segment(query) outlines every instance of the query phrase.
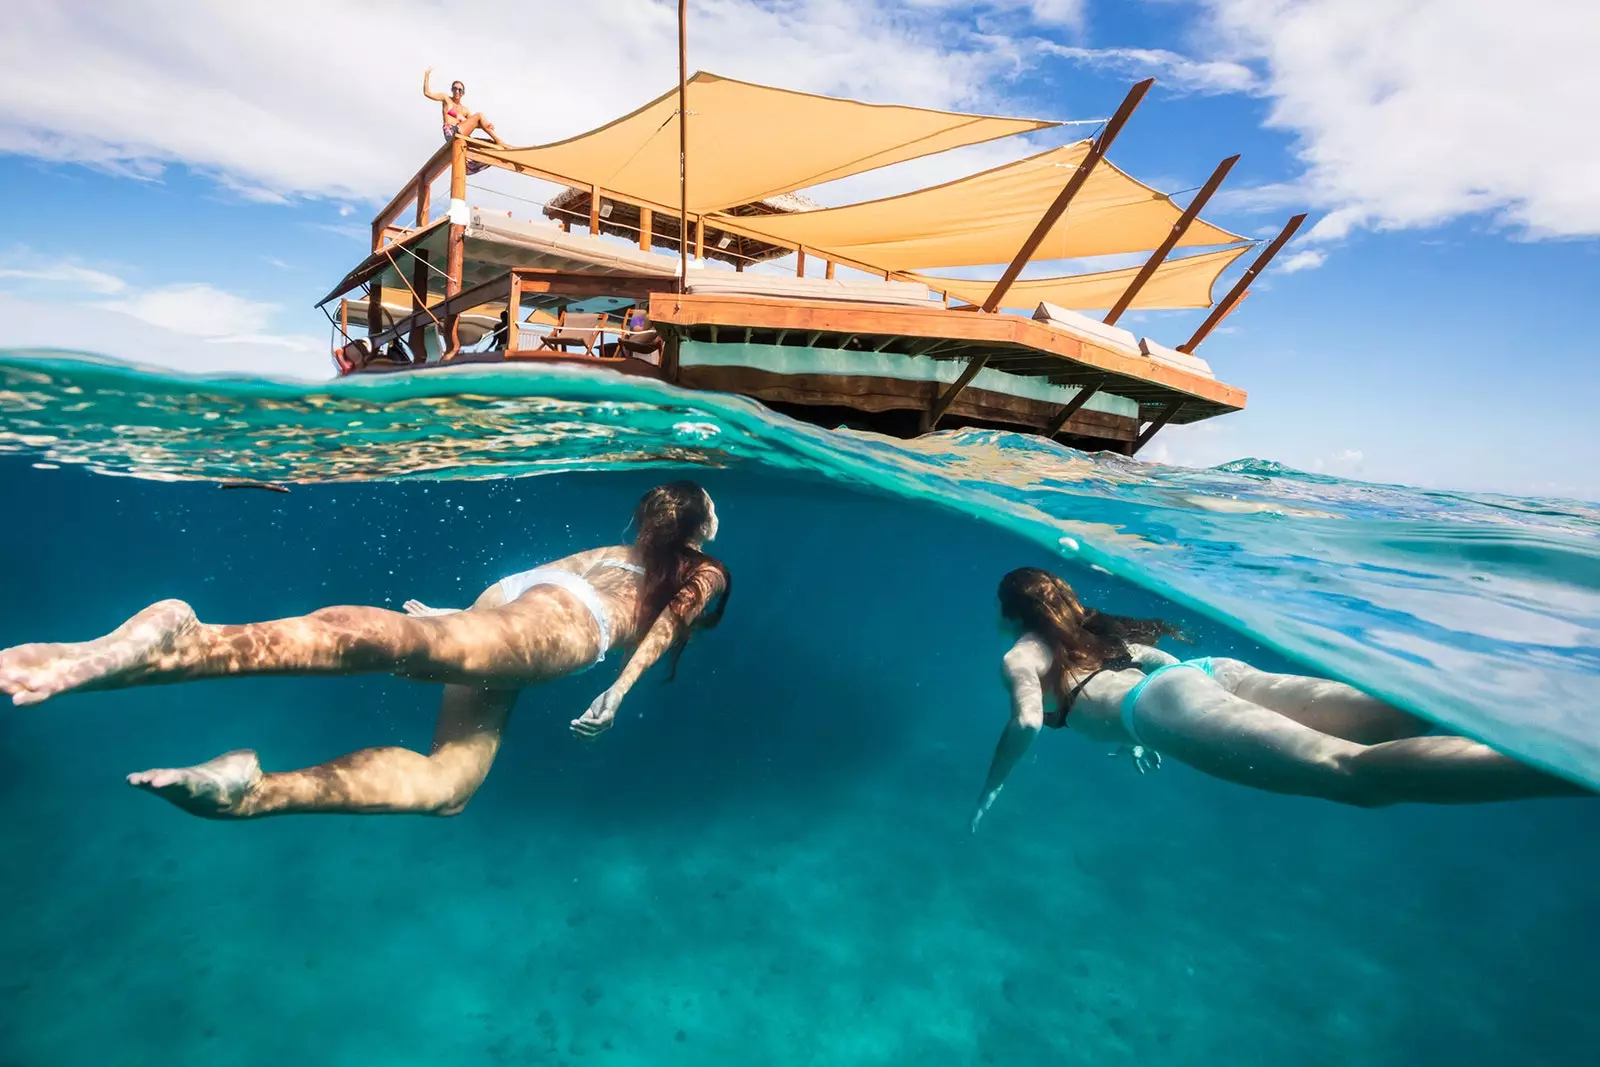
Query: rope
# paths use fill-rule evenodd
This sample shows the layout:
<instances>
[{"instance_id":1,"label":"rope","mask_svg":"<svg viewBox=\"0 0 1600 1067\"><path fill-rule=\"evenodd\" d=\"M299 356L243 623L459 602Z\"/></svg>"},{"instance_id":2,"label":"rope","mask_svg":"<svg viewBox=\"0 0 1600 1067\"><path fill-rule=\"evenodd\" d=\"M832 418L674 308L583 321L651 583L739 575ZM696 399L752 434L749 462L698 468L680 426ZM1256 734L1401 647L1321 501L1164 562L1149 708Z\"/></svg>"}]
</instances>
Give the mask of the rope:
<instances>
[{"instance_id":1,"label":"rope","mask_svg":"<svg viewBox=\"0 0 1600 1067\"><path fill-rule=\"evenodd\" d=\"M387 248L384 248L384 254L396 271L416 302L420 303L434 323L436 327L442 330L442 322L432 311L425 299L418 294L411 282L400 269Z\"/></svg>"},{"instance_id":2,"label":"rope","mask_svg":"<svg viewBox=\"0 0 1600 1067\"><path fill-rule=\"evenodd\" d=\"M401 246L399 250L404 252L448 281L449 277L446 272L438 268L428 261L424 259L408 248ZM397 271L400 269L396 266Z\"/></svg>"}]
</instances>

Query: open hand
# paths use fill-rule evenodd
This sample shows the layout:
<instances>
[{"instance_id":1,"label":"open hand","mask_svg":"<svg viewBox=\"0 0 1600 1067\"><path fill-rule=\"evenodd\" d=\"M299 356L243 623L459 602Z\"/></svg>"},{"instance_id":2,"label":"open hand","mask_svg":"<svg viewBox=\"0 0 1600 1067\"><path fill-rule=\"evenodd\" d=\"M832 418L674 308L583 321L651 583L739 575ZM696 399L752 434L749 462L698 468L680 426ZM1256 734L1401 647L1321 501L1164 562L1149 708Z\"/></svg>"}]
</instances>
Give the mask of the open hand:
<instances>
[{"instance_id":1,"label":"open hand","mask_svg":"<svg viewBox=\"0 0 1600 1067\"><path fill-rule=\"evenodd\" d=\"M583 715L570 723L574 736L584 739L593 739L612 727L622 696L608 689L595 699Z\"/></svg>"},{"instance_id":2,"label":"open hand","mask_svg":"<svg viewBox=\"0 0 1600 1067\"><path fill-rule=\"evenodd\" d=\"M414 599L409 599L403 605L403 610L407 615L415 617L435 617L458 613L463 609L447 608L434 608Z\"/></svg>"},{"instance_id":3,"label":"open hand","mask_svg":"<svg viewBox=\"0 0 1600 1067\"><path fill-rule=\"evenodd\" d=\"M1162 769L1162 758L1160 753L1143 745L1137 744L1130 746L1125 745L1108 754L1113 759L1125 754L1130 756L1137 771L1142 775L1149 771Z\"/></svg>"}]
</instances>

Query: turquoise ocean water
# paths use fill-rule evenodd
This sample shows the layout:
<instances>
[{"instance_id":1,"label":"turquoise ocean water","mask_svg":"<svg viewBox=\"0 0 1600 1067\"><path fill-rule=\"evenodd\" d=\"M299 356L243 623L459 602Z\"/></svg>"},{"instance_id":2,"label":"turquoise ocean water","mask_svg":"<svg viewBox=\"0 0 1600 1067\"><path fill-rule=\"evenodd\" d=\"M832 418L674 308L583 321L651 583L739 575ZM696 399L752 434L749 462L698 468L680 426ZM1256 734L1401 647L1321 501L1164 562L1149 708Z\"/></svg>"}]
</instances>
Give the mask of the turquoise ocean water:
<instances>
[{"instance_id":1,"label":"turquoise ocean water","mask_svg":"<svg viewBox=\"0 0 1600 1067\"><path fill-rule=\"evenodd\" d=\"M124 773L254 746L269 769L306 765L370 744L427 745L438 693L393 679L256 679L76 696L0 716L0 1065L279 1063L287 1056L324 1064L1477 1064L1594 1062L1600 970L1600 806L1581 800L1367 811L1244 791L1174 765L1145 778L1068 731L1041 738L977 836L965 825L1005 713L993 587L1006 569L1030 563L1060 570L1094 605L1186 623L1205 653L1342 678L1557 773L1600 786L1600 506L1348 483L1247 461L1201 472L1083 454L1017 435L956 431L909 443L808 427L741 400L546 370L469 369L313 386L168 377L61 354L0 354L1 644L99 635L151 600L180 595L214 622L279 617L334 603L465 603L502 574L622 536L633 502L650 483L688 471L716 495L736 590L724 627L696 639L671 686L646 679L600 744L577 744L565 726L605 684L597 671L525 695L494 774L460 819L298 818L239 825L196 821L122 785ZM283 482L290 494L216 488L237 478Z\"/></svg>"}]
</instances>

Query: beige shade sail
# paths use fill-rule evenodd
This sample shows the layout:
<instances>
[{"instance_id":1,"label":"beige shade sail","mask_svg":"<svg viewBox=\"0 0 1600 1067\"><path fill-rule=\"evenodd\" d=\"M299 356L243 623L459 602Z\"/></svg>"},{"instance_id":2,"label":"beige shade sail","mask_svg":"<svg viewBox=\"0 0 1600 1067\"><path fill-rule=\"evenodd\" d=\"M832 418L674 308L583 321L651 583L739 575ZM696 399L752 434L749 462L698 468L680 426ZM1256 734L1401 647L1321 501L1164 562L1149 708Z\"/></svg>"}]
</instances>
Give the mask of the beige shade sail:
<instances>
[{"instance_id":1,"label":"beige shade sail","mask_svg":"<svg viewBox=\"0 0 1600 1067\"><path fill-rule=\"evenodd\" d=\"M889 198L785 216L741 219L727 226L845 260L890 270L1010 263L1089 150L1090 141L1080 141L959 180ZM1101 160L1032 258L1044 260L1145 251L1155 248L1166 237L1182 212L1167 196L1133 179L1106 160ZM1197 218L1179 242L1180 246L1229 244L1246 239Z\"/></svg>"},{"instance_id":2,"label":"beige shade sail","mask_svg":"<svg viewBox=\"0 0 1600 1067\"><path fill-rule=\"evenodd\" d=\"M1173 309L1210 307L1213 303L1212 290L1218 277L1242 254L1255 246L1248 244L1164 262L1135 296L1129 309ZM1078 275L1017 280L1001 300L1004 307L1016 309L1032 308L1044 301L1073 310L1108 309L1116 302L1143 267L1138 265L1116 270ZM909 277L951 297L981 306L997 283L993 280L950 279L914 274Z\"/></svg>"},{"instance_id":3,"label":"beige shade sail","mask_svg":"<svg viewBox=\"0 0 1600 1067\"><path fill-rule=\"evenodd\" d=\"M694 215L727 208L937 152L1058 125L1049 121L982 116L892 105L876 105L763 86L700 72L688 80L688 211ZM551 144L520 148L499 148L474 141L473 157L530 169L572 184L588 185L673 212L680 206L678 100L675 88L630 114L587 133Z\"/></svg>"}]
</instances>

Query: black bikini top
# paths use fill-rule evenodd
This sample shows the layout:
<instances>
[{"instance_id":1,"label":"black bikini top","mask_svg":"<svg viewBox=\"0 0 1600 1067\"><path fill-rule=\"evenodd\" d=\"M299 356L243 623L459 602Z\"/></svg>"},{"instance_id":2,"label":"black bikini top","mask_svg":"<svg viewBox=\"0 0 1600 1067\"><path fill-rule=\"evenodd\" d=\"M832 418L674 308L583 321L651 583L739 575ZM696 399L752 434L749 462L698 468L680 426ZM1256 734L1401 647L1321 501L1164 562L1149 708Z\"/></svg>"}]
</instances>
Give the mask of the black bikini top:
<instances>
[{"instance_id":1,"label":"black bikini top","mask_svg":"<svg viewBox=\"0 0 1600 1067\"><path fill-rule=\"evenodd\" d=\"M1045 715L1043 721L1045 726L1055 729L1063 728L1075 700L1087 684L1100 673L1107 671L1116 671L1137 668L1139 663L1130 656L1126 655L1114 659L1105 661L1101 666L1088 674L1074 685L1058 703L1056 708Z\"/></svg>"}]
</instances>

